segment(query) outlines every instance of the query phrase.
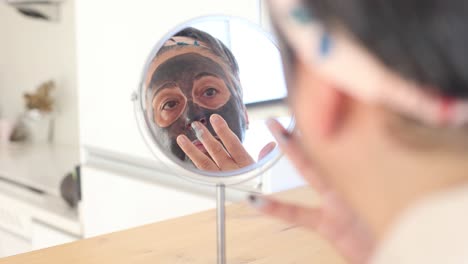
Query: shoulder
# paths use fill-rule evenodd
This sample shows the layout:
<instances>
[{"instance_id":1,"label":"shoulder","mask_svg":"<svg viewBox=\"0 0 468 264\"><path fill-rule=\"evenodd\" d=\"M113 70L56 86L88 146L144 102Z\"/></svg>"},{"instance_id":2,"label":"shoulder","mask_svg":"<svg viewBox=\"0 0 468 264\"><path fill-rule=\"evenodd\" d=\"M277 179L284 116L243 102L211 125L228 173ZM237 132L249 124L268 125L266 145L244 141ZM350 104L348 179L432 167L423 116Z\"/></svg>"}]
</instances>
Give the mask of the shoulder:
<instances>
[{"instance_id":1,"label":"shoulder","mask_svg":"<svg viewBox=\"0 0 468 264\"><path fill-rule=\"evenodd\" d=\"M387 237L382 241L370 263L375 264L390 264L423 263L427 264L434 263L468 263L468 186L464 186L434 195L412 206L402 214L398 220L391 229Z\"/></svg>"}]
</instances>

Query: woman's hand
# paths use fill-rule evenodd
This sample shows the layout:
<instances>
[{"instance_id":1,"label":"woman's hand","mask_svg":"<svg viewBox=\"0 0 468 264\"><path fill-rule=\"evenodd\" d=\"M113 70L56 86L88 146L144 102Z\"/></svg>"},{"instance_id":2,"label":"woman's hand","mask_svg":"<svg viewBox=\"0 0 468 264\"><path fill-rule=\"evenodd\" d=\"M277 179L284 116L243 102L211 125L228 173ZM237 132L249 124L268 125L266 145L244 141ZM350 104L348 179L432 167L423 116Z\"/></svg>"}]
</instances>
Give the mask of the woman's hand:
<instances>
[{"instance_id":1,"label":"woman's hand","mask_svg":"<svg viewBox=\"0 0 468 264\"><path fill-rule=\"evenodd\" d=\"M322 202L320 208L308 208L292 204L285 203L265 197L250 196L251 203L264 213L314 230L332 243L336 248L343 255L352 263L365 263L369 257L374 246L375 241L368 228L357 216L353 211L339 196L334 190L329 188L325 181L316 174L311 163L300 147L300 139L297 133L290 133L285 129L276 121L271 121L268 125L282 149L305 179L314 189L318 191L322 198Z\"/></svg>"},{"instance_id":2,"label":"woman's hand","mask_svg":"<svg viewBox=\"0 0 468 264\"><path fill-rule=\"evenodd\" d=\"M229 127L225 120L220 115L214 114L210 118L211 124L219 140L214 136L210 132L204 125L199 122L193 122L192 127L196 134L198 139L203 145L207 153L204 153L198 148L184 135L177 136L177 143L186 154L190 158L197 168L204 170L215 171L223 171L234 170L248 166L255 163L255 161L244 148L242 143L236 135ZM260 159L275 148L276 144L273 142L266 145L259 154Z\"/></svg>"}]
</instances>

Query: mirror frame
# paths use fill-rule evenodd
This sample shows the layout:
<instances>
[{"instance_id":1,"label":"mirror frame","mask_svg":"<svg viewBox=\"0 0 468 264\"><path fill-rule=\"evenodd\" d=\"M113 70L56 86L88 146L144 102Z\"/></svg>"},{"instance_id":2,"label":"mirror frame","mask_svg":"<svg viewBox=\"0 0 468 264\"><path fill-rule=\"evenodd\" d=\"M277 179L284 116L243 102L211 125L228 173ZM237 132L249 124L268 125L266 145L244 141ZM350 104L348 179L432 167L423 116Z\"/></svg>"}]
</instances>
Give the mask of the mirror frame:
<instances>
[{"instance_id":1,"label":"mirror frame","mask_svg":"<svg viewBox=\"0 0 468 264\"><path fill-rule=\"evenodd\" d=\"M141 135L155 158L161 162L170 172L186 179L200 184L211 185L223 185L227 186L239 184L254 178L268 170L281 158L282 154L278 146L258 162L243 168L237 170L216 172L200 170L195 168L187 168L183 166L183 162L166 154L162 149L159 144L152 135L145 112L144 101L145 78L152 61L159 50L170 37L181 30L198 22L215 21L229 20L230 21L238 21L251 27L270 40L273 45L279 50L278 44L271 34L262 29L260 26L245 18L221 15L207 15L188 20L176 26L163 36L159 42L154 45L148 57L143 70L138 88L132 95L132 101L134 101L134 109L135 117ZM291 121L287 130L291 130L294 126L294 116L291 116Z\"/></svg>"}]
</instances>

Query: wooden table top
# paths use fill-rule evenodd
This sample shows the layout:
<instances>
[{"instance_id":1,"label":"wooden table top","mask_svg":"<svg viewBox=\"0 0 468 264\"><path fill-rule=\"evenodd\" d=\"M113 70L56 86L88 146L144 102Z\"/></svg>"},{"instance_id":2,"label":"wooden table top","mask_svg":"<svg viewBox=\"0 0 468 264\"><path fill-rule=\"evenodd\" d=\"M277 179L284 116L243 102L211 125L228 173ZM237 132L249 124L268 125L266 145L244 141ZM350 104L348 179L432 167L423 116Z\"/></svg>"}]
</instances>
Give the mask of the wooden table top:
<instances>
[{"instance_id":1,"label":"wooden table top","mask_svg":"<svg viewBox=\"0 0 468 264\"><path fill-rule=\"evenodd\" d=\"M0 264L49 264L53 263L76 264L101 264L105 263L120 264L128 263L143 264L166 263L176 264L189 263L216 263L216 213L214 209L204 212L100 236L54 247L5 258L0 260ZM316 263L339 264L345 263L343 259L320 237L314 232L261 215L245 203L239 203L226 206L227 264L241 264L276 263L280 264L295 263ZM278 198L293 201L300 201L310 204L317 200L313 192L308 188L303 187L278 194Z\"/></svg>"}]
</instances>

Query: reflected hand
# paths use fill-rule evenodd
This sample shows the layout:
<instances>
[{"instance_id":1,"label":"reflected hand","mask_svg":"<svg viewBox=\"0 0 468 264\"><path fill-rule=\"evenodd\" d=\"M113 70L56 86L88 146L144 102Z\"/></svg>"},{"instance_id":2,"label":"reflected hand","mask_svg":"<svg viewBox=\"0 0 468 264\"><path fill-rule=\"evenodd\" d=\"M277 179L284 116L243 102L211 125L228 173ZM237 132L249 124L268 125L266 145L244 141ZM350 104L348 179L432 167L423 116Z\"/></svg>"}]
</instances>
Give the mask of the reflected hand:
<instances>
[{"instance_id":1,"label":"reflected hand","mask_svg":"<svg viewBox=\"0 0 468 264\"><path fill-rule=\"evenodd\" d=\"M216 171L223 171L234 170L248 166L255 163L255 161L244 148L242 143L236 135L229 127L226 121L220 115L214 114L209 118L217 137L213 136L205 126L199 122L193 122L192 126L197 136L207 153L205 154L184 135L177 136L177 142L180 147L192 161L196 167L203 170ZM264 147L259 156L261 158L273 150L276 144L273 142Z\"/></svg>"},{"instance_id":2,"label":"reflected hand","mask_svg":"<svg viewBox=\"0 0 468 264\"><path fill-rule=\"evenodd\" d=\"M301 174L314 189L318 191L322 198L321 206L317 208L308 208L292 204L282 202L265 197L251 196L250 199L252 204L264 213L314 230L334 245L336 249L352 263L365 263L370 255L375 243L373 236L365 223L361 221L349 205L342 200L336 191L330 188L323 179L318 176L315 172L311 162L304 153L300 146L301 141L297 133L290 133L285 129L276 121L270 121L269 127L279 143L281 148Z\"/></svg>"}]
</instances>

